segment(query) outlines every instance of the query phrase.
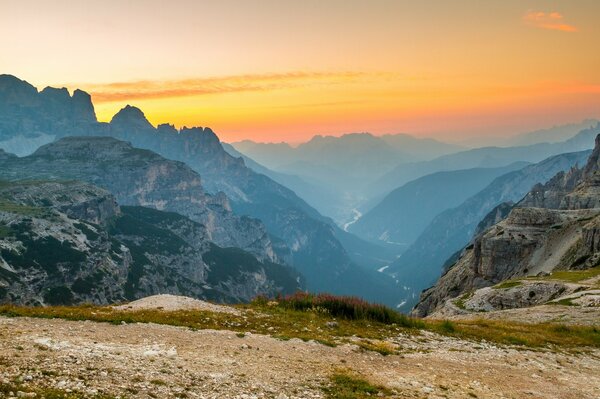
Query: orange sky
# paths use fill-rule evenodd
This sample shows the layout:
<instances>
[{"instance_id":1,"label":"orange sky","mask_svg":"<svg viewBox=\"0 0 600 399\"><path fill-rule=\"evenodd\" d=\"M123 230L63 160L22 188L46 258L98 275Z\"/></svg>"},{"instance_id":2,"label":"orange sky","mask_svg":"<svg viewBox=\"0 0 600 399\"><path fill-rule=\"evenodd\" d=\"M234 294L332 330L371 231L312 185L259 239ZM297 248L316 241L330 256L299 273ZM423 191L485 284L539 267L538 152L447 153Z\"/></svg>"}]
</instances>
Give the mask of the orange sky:
<instances>
[{"instance_id":1,"label":"orange sky","mask_svg":"<svg viewBox=\"0 0 600 399\"><path fill-rule=\"evenodd\" d=\"M367 131L378 133L404 132L450 140L515 133L600 115L600 23L600 2L593 0L563 1L359 1L341 0L289 2L281 0L207 1L54 1L0 0L0 73L11 73L41 88L47 85L81 88L92 93L99 120L107 120L126 103L141 107L152 123L211 126L223 140L302 141L314 135Z\"/></svg>"}]
</instances>

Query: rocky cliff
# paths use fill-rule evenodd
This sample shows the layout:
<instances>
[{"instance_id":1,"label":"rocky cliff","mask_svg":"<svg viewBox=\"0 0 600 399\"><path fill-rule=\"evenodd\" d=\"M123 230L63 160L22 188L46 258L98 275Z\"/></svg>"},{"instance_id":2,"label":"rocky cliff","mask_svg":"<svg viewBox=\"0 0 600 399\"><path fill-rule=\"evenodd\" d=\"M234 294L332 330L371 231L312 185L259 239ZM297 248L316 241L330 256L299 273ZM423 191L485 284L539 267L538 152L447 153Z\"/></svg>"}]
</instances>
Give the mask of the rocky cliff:
<instances>
[{"instance_id":1,"label":"rocky cliff","mask_svg":"<svg viewBox=\"0 0 600 399\"><path fill-rule=\"evenodd\" d=\"M210 242L207 227L178 214L140 207L119 207L113 194L87 183L46 181L12 182L2 181L0 185L0 303L29 304L68 304L86 302L105 304L161 293L179 294L225 302L247 301L259 294L274 295L281 292L292 292L301 287L298 275L288 267L257 259L254 255L236 248L221 248Z\"/></svg>"},{"instance_id":2,"label":"rocky cliff","mask_svg":"<svg viewBox=\"0 0 600 399\"><path fill-rule=\"evenodd\" d=\"M263 259L273 261L278 260L266 230L259 220L234 215L226 196L222 194L210 195L205 192L199 175L183 163L166 159L151 151L134 148L129 144L109 137L67 137L42 147L30 156L0 160L0 178L8 180L37 179L68 179L85 181L106 189L112 193L121 205L137 205L179 213L205 226L209 240L223 247L238 247L249 251Z\"/></svg>"},{"instance_id":3,"label":"rocky cliff","mask_svg":"<svg viewBox=\"0 0 600 399\"><path fill-rule=\"evenodd\" d=\"M424 316L440 310L449 300L484 287L491 286L509 279L543 274L562 269L589 268L597 265L600 258L597 235L600 231L600 199L598 158L600 154L600 135L596 140L596 146L584 168L573 168L566 172L561 172L544 184L537 184L510 212L507 218L480 233L464 251L456 263L439 280L433 287L423 292L419 303L412 312L417 315Z\"/></svg>"}]
</instances>

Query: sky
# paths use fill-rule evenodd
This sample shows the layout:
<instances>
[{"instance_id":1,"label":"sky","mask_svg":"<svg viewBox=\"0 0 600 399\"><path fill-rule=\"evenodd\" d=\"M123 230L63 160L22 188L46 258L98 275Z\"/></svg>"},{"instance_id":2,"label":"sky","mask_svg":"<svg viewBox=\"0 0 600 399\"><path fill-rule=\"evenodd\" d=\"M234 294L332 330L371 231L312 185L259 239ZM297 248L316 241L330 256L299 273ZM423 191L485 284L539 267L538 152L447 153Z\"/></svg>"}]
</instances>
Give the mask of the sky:
<instances>
[{"instance_id":1,"label":"sky","mask_svg":"<svg viewBox=\"0 0 600 399\"><path fill-rule=\"evenodd\" d=\"M452 141L513 134L600 116L600 0L547 1L509 0L465 1L241 0L237 1L157 0L50 1L0 0L0 73L14 74L39 88L50 86L82 89L91 93L99 120L108 121L126 103L140 107L153 124L170 122L178 126L211 126L224 141L248 140L301 142L317 134L336 135L353 132L404 133Z\"/></svg>"}]
</instances>

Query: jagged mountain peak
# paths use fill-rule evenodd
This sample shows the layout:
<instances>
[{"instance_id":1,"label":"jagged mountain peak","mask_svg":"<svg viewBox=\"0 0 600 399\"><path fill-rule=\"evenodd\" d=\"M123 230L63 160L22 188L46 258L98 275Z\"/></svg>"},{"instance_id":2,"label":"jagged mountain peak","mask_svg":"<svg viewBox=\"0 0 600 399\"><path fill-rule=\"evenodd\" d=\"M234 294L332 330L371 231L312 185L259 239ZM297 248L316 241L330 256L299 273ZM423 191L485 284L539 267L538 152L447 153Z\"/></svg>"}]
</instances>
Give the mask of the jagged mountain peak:
<instances>
[{"instance_id":1,"label":"jagged mountain peak","mask_svg":"<svg viewBox=\"0 0 600 399\"><path fill-rule=\"evenodd\" d=\"M588 162L584 168L584 176L588 176L596 171L600 170L600 134L597 134L595 141L595 146L593 151L589 158ZM600 126L600 122L596 127L597 130Z\"/></svg>"},{"instance_id":2,"label":"jagged mountain peak","mask_svg":"<svg viewBox=\"0 0 600 399\"><path fill-rule=\"evenodd\" d=\"M147 128L154 129L153 125L148 121L145 115L142 110L137 107L129 105L124 106L117 114L115 114L110 122L111 126L126 127Z\"/></svg>"},{"instance_id":3,"label":"jagged mountain peak","mask_svg":"<svg viewBox=\"0 0 600 399\"><path fill-rule=\"evenodd\" d=\"M8 88L23 88L37 92L37 89L32 85L24 80L22 80L13 75L7 74L0 74L0 90L4 90Z\"/></svg>"}]
</instances>

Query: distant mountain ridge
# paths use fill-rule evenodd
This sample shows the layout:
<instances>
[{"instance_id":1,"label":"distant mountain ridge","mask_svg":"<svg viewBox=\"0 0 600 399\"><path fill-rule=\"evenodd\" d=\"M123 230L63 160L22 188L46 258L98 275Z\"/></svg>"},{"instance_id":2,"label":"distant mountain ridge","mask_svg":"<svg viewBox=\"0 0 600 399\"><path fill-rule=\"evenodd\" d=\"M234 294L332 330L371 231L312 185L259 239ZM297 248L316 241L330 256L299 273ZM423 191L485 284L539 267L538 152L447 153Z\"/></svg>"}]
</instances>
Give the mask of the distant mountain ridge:
<instances>
[{"instance_id":1,"label":"distant mountain ridge","mask_svg":"<svg viewBox=\"0 0 600 399\"><path fill-rule=\"evenodd\" d=\"M364 190L369 181L382 175L402 163L427 159L461 150L459 146L444 143L431 139L421 139L406 135L393 135L375 136L369 133L351 133L337 137L316 135L310 140L295 147L282 143L257 143L248 140L231 144L236 150L272 170L299 177L321 191L318 195L311 195L311 204L322 212L332 217L339 223L348 217L348 210L360 204L365 198Z\"/></svg>"},{"instance_id":2,"label":"distant mountain ridge","mask_svg":"<svg viewBox=\"0 0 600 399\"><path fill-rule=\"evenodd\" d=\"M115 115L110 123L98 123L95 118L91 99L82 92L69 98L67 90L61 90L63 102L58 103L63 111L53 112L53 105L32 86L16 78L5 75L0 80L0 128L3 133L0 147L11 148L5 143L33 143L32 139L23 140L21 132L30 132L40 144L67 136L108 136L131 142L134 147L149 149L167 158L184 162L201 175L202 185L209 193L225 192L234 213L258 219L264 223L274 246L281 253L287 252L287 261L306 276L308 288L317 291L327 290L338 293L363 295L373 300L379 300L393 291L392 282L375 282L371 285L356 282L372 279L380 280L381 276L361 270L352 260L346 249L337 238L339 234L330 222L291 191L263 175L256 173L244 165L243 159L233 157L224 151L218 138L210 128L189 128L175 129L172 125L162 124L154 128L147 120L141 110L128 105ZM80 115L75 112L81 106L73 106L74 102L79 103L85 97L85 112ZM19 95L4 96L5 93L19 92ZM21 130L15 130L10 126L17 126Z\"/></svg>"},{"instance_id":3,"label":"distant mountain ridge","mask_svg":"<svg viewBox=\"0 0 600 399\"><path fill-rule=\"evenodd\" d=\"M495 178L511 171L520 169L528 164L518 162L505 167L495 168L480 168L452 171L439 172L416 179L391 192L376 206L349 227L349 231L365 239L386 241L406 245L412 244L433 218L446 209L452 208L459 205L469 197L475 194L485 187Z\"/></svg>"},{"instance_id":4,"label":"distant mountain ridge","mask_svg":"<svg viewBox=\"0 0 600 399\"><path fill-rule=\"evenodd\" d=\"M400 165L369 186L373 193L385 193L419 177L440 171L445 171L483 167L496 167L505 166L513 162L522 161L535 163L554 155L591 149L598 123L587 127L565 141L550 143L541 143L530 145L510 147L485 147L463 151L439 157L430 161L411 163Z\"/></svg>"}]
</instances>

